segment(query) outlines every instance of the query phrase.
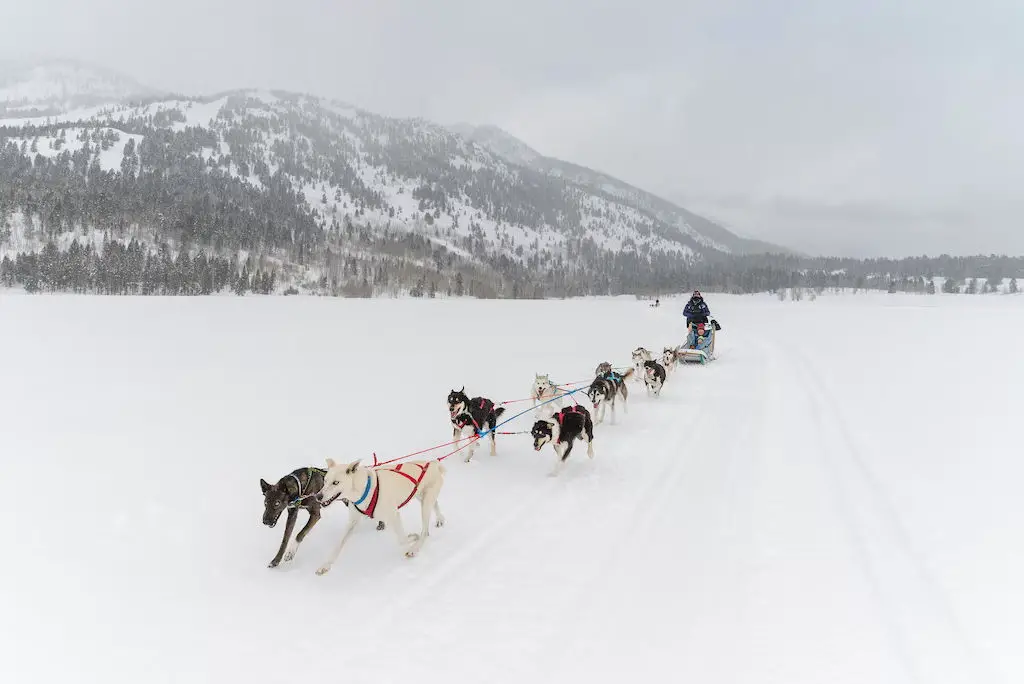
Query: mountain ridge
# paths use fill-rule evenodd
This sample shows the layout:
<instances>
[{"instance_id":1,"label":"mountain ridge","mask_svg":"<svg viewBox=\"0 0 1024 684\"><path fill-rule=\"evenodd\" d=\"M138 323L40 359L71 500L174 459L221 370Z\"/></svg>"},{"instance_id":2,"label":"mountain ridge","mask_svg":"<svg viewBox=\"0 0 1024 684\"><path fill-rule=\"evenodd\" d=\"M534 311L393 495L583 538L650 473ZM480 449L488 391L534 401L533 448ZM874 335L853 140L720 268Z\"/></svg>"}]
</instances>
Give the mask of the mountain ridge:
<instances>
[{"instance_id":1,"label":"mountain ridge","mask_svg":"<svg viewBox=\"0 0 1024 684\"><path fill-rule=\"evenodd\" d=\"M665 288L700 261L750 251L750 243L694 213L606 174L544 156L497 127L447 127L422 119L386 117L337 100L281 90L237 89L205 96L170 96L151 89L129 95L127 86L111 101L73 108L83 101L61 95L62 112L0 118L0 183L9 187L7 206L0 206L0 231L24 250L42 250L45 236L72 235L96 241L97 231L121 240L141 239L154 254L164 243L175 249L200 249L246 261L252 267L283 272L306 289L335 293L353 285L376 292L375 282L388 282L384 267L402 272L405 285L454 289L458 272L477 283L477 290L511 294L576 291L620 292Z\"/></svg>"}]
</instances>

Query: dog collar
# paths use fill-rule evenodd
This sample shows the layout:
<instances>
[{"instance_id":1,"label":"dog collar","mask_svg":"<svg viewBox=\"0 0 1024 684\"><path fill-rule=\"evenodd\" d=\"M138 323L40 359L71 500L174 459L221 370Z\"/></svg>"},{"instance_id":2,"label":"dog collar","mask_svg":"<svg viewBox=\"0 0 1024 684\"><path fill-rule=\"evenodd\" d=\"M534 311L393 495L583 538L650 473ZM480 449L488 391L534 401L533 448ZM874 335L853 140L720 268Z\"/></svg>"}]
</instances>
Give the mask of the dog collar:
<instances>
[{"instance_id":1,"label":"dog collar","mask_svg":"<svg viewBox=\"0 0 1024 684\"><path fill-rule=\"evenodd\" d=\"M366 498L370 492L372 483L372 479L371 475L368 475L364 491L358 501L353 502L353 505L358 505L362 503Z\"/></svg>"}]
</instances>

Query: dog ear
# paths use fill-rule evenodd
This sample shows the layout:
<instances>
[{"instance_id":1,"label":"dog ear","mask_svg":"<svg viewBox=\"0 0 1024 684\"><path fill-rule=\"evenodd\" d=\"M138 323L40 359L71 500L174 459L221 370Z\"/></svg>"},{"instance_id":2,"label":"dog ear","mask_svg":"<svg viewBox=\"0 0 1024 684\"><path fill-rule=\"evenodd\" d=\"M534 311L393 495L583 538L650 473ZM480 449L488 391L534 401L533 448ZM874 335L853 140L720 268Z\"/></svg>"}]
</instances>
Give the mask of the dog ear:
<instances>
[{"instance_id":1,"label":"dog ear","mask_svg":"<svg viewBox=\"0 0 1024 684\"><path fill-rule=\"evenodd\" d=\"M326 461L328 468L332 468L336 466L336 462L331 458L327 458Z\"/></svg>"},{"instance_id":2,"label":"dog ear","mask_svg":"<svg viewBox=\"0 0 1024 684\"><path fill-rule=\"evenodd\" d=\"M357 459L347 465L345 472L348 474L354 473L360 463L361 459Z\"/></svg>"},{"instance_id":3,"label":"dog ear","mask_svg":"<svg viewBox=\"0 0 1024 684\"><path fill-rule=\"evenodd\" d=\"M272 485L271 485L261 478L260 481L262 492L265 495L271 488L272 490Z\"/></svg>"},{"instance_id":4,"label":"dog ear","mask_svg":"<svg viewBox=\"0 0 1024 684\"><path fill-rule=\"evenodd\" d=\"M465 386L463 385L461 389L460 388L459 393L464 393Z\"/></svg>"}]
</instances>

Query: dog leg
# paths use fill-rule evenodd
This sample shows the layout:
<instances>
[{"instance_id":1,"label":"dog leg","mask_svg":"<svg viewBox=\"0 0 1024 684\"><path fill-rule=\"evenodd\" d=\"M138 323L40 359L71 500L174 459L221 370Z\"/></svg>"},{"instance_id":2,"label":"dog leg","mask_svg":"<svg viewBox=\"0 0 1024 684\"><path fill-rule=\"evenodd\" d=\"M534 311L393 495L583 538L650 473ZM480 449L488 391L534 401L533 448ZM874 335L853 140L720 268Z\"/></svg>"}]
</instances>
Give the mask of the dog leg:
<instances>
[{"instance_id":1,"label":"dog leg","mask_svg":"<svg viewBox=\"0 0 1024 684\"><path fill-rule=\"evenodd\" d=\"M335 548L332 552L327 562L316 571L317 576L321 576L329 572L335 561L336 561L346 542L358 523L363 514L355 511L353 506L350 510L350 519L347 527L342 537Z\"/></svg>"},{"instance_id":2,"label":"dog leg","mask_svg":"<svg viewBox=\"0 0 1024 684\"><path fill-rule=\"evenodd\" d=\"M417 544L421 539L420 534L407 534L404 528L399 511L395 510L387 522L394 529L399 546L403 549L404 555L408 558L412 558L418 549Z\"/></svg>"},{"instance_id":3,"label":"dog leg","mask_svg":"<svg viewBox=\"0 0 1024 684\"><path fill-rule=\"evenodd\" d=\"M490 424L489 422L486 426L486 429L490 429L491 431L489 434L491 444L490 453L491 456L496 456L496 434Z\"/></svg>"},{"instance_id":4,"label":"dog leg","mask_svg":"<svg viewBox=\"0 0 1024 684\"><path fill-rule=\"evenodd\" d=\"M560 445L555 444L555 452L558 459L556 462L555 468L549 473L549 477L555 477L559 475L563 468L571 450L571 442L566 442Z\"/></svg>"},{"instance_id":5,"label":"dog leg","mask_svg":"<svg viewBox=\"0 0 1024 684\"><path fill-rule=\"evenodd\" d=\"M297 507L288 509L286 525L281 543L277 553L267 567L274 568L278 566L284 555L290 540L297 517Z\"/></svg>"},{"instance_id":6,"label":"dog leg","mask_svg":"<svg viewBox=\"0 0 1024 684\"><path fill-rule=\"evenodd\" d=\"M436 505L439 493L438 488L432 487L425 491L423 496L420 502L421 506L421 530L419 535L410 549L411 553L407 552L407 556L415 555L422 547L429 535L430 519L432 510Z\"/></svg>"},{"instance_id":7,"label":"dog leg","mask_svg":"<svg viewBox=\"0 0 1024 684\"><path fill-rule=\"evenodd\" d=\"M321 516L319 506L309 509L309 518L307 522L296 536L294 543L286 553L283 559L284 562L289 562L293 560L299 546L319 520Z\"/></svg>"},{"instance_id":8,"label":"dog leg","mask_svg":"<svg viewBox=\"0 0 1024 684\"><path fill-rule=\"evenodd\" d=\"M442 513L438 503L438 497L435 496L433 504L433 508L435 516L435 526L439 528L445 526L446 520Z\"/></svg>"}]
</instances>

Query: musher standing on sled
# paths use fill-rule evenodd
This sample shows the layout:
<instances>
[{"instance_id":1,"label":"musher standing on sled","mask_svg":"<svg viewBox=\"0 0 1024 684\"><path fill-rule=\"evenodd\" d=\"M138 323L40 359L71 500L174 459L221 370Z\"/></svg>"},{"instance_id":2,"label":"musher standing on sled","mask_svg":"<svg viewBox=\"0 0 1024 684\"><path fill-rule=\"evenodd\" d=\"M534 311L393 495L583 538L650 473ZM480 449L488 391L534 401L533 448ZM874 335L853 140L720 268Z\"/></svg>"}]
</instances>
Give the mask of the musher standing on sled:
<instances>
[{"instance_id":1,"label":"musher standing on sled","mask_svg":"<svg viewBox=\"0 0 1024 684\"><path fill-rule=\"evenodd\" d=\"M684 308L683 313L686 318L687 328L696 323L702 323L707 324L711 313L700 292L695 290Z\"/></svg>"}]
</instances>

